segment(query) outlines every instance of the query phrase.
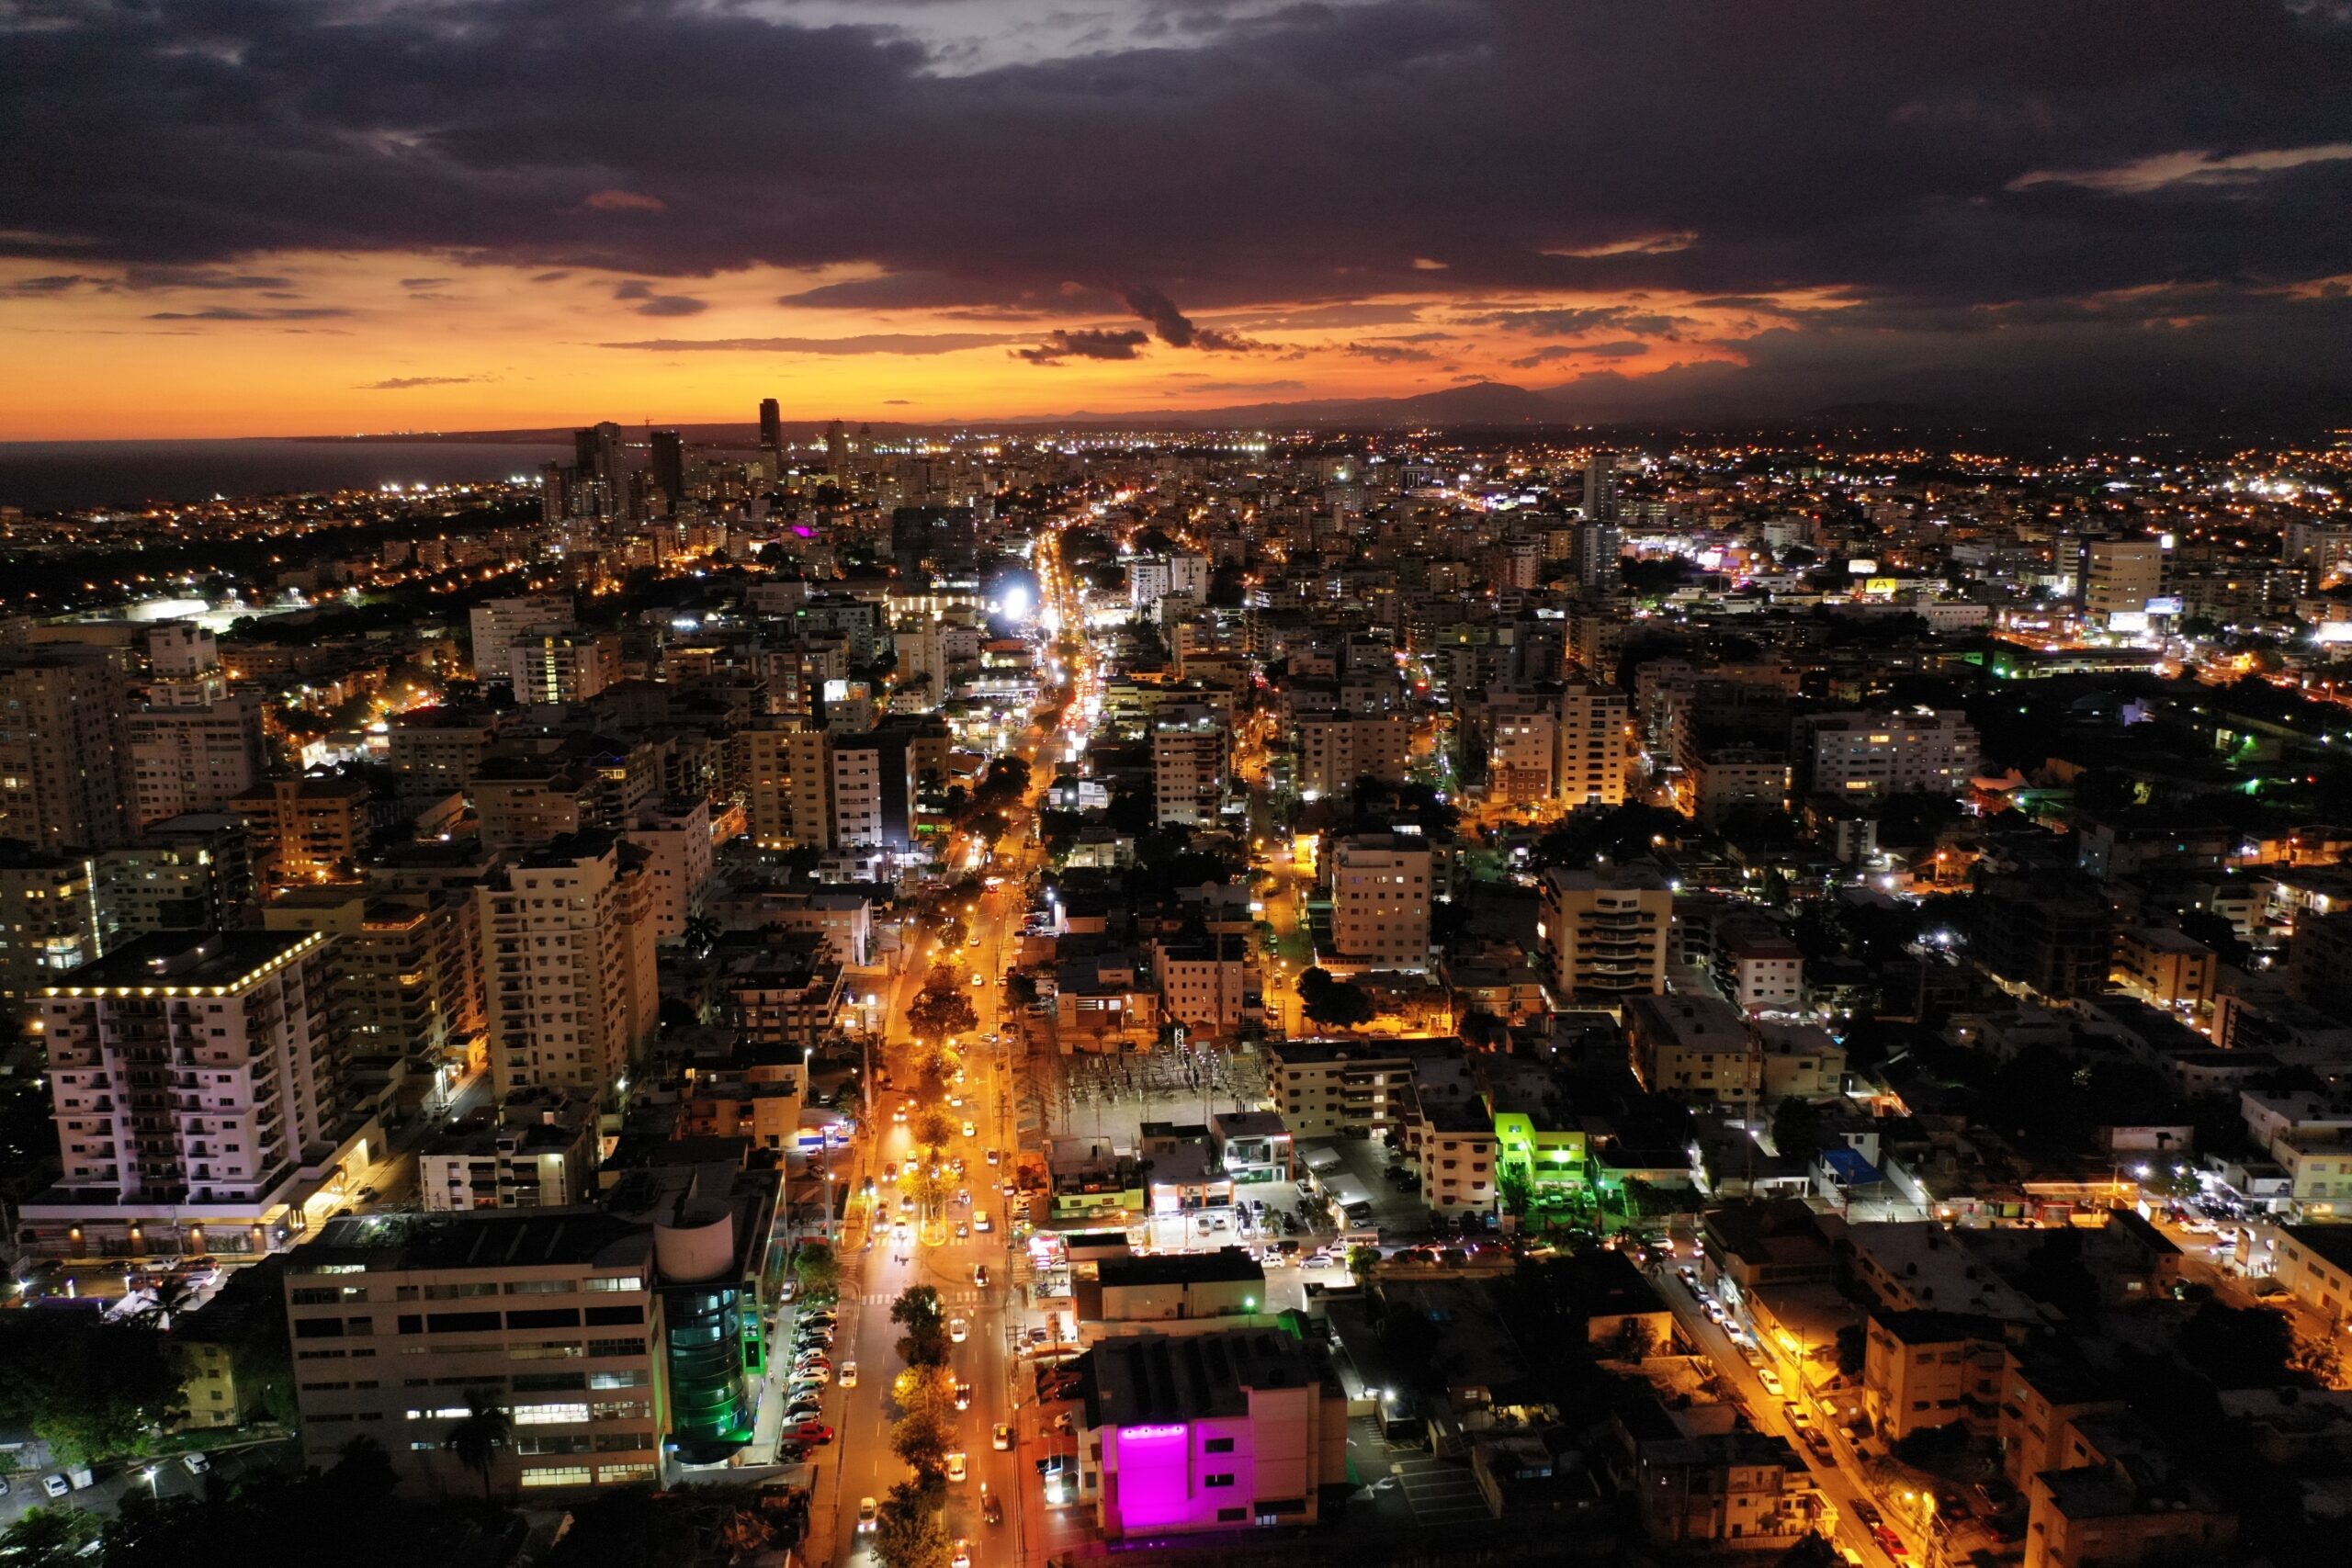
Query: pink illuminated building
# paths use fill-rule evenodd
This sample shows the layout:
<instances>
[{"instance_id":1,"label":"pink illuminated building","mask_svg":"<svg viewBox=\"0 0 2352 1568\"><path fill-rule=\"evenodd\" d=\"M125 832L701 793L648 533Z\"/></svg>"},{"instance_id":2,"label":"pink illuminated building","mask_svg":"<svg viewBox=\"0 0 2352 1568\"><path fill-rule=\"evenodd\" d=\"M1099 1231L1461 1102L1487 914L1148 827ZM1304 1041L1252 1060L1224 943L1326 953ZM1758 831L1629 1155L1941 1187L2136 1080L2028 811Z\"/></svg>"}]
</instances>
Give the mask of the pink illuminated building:
<instances>
[{"instance_id":1,"label":"pink illuminated building","mask_svg":"<svg viewBox=\"0 0 2352 1568\"><path fill-rule=\"evenodd\" d=\"M1318 1518L1322 1488L1346 1484L1346 1404L1325 1360L1300 1340L1276 1328L1252 1328L1181 1335L1141 1333L1102 1339L1087 1356L1095 1394L1089 1406L1100 1418L1081 1447L1081 1493L1096 1500L1098 1528L1110 1539L1311 1522Z\"/></svg>"}]
</instances>

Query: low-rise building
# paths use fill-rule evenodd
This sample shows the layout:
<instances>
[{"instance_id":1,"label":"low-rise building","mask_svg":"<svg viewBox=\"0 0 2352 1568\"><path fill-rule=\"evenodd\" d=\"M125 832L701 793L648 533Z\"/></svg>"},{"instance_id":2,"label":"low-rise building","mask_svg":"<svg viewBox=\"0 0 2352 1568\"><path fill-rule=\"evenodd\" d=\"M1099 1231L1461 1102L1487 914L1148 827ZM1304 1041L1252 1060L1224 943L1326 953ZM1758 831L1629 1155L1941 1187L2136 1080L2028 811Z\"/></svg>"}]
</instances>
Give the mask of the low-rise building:
<instances>
[{"instance_id":1,"label":"low-rise building","mask_svg":"<svg viewBox=\"0 0 2352 1568\"><path fill-rule=\"evenodd\" d=\"M598 1134L596 1107L560 1089L526 1086L511 1090L493 1113L487 1111L434 1133L418 1150L418 1179L423 1207L430 1212L466 1212L483 1209L556 1208L588 1201L594 1195Z\"/></svg>"},{"instance_id":2,"label":"low-rise building","mask_svg":"<svg viewBox=\"0 0 2352 1568\"><path fill-rule=\"evenodd\" d=\"M1114 1324L1240 1316L1258 1314L1268 1301L1263 1268L1245 1248L1227 1246L1215 1251L1107 1258L1097 1263L1093 1278L1075 1280L1074 1310L1082 1323Z\"/></svg>"},{"instance_id":3,"label":"low-rise building","mask_svg":"<svg viewBox=\"0 0 2352 1568\"><path fill-rule=\"evenodd\" d=\"M2210 947L2175 928L2131 925L2117 931L2110 979L2155 1006L2196 1011L2211 1006L2217 969L2217 956Z\"/></svg>"},{"instance_id":4,"label":"low-rise building","mask_svg":"<svg viewBox=\"0 0 2352 1568\"><path fill-rule=\"evenodd\" d=\"M1626 1000L1623 1016L1635 1069L1648 1090L1692 1101L1739 1106L1755 1104L1761 1086L1761 1055L1746 1020L1731 1004L1703 994L1678 994L1670 996L1636 996Z\"/></svg>"},{"instance_id":5,"label":"low-rise building","mask_svg":"<svg viewBox=\"0 0 2352 1568\"><path fill-rule=\"evenodd\" d=\"M1867 1329L1863 1382L1864 1404L1878 1430L1891 1441L1922 1429L1964 1423L1990 1432L1996 1414L2007 1344L2005 1325L1996 1320L1961 1313L1878 1310L1871 1313Z\"/></svg>"}]
</instances>

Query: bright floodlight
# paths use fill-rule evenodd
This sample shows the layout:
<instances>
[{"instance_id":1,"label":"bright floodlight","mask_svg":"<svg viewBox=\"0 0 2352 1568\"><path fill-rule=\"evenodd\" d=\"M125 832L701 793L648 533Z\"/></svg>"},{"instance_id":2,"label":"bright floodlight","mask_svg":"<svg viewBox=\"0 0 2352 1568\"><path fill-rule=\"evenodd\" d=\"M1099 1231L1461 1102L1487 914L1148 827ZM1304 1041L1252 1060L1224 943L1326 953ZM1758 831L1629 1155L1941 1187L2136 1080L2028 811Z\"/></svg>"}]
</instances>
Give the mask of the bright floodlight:
<instances>
[{"instance_id":1,"label":"bright floodlight","mask_svg":"<svg viewBox=\"0 0 2352 1568\"><path fill-rule=\"evenodd\" d=\"M1026 621L1034 609L1031 592L1024 585L1015 584L1007 588L1002 598L1003 612L1008 618L1016 621Z\"/></svg>"}]
</instances>

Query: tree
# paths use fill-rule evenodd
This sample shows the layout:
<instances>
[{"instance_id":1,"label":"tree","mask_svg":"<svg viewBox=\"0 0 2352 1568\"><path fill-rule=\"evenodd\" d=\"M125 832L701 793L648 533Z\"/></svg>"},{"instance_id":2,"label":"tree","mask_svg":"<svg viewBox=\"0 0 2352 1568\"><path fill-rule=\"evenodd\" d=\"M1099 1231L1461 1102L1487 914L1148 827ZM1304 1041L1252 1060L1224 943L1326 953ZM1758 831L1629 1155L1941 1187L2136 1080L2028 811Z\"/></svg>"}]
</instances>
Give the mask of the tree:
<instances>
[{"instance_id":1,"label":"tree","mask_svg":"<svg viewBox=\"0 0 2352 1568\"><path fill-rule=\"evenodd\" d=\"M933 1286L914 1286L900 1293L891 1307L890 1320L905 1330L896 1344L899 1359L910 1367L942 1367L948 1361L949 1347L939 1295Z\"/></svg>"},{"instance_id":2,"label":"tree","mask_svg":"<svg viewBox=\"0 0 2352 1568\"><path fill-rule=\"evenodd\" d=\"M30 1426L62 1463L81 1463L145 1451L155 1429L177 1414L182 1381L180 1365L166 1337L147 1325L106 1322L81 1314L24 1311L0 1314L0 1419Z\"/></svg>"},{"instance_id":3,"label":"tree","mask_svg":"<svg viewBox=\"0 0 2352 1568\"><path fill-rule=\"evenodd\" d=\"M958 1126L944 1112L934 1108L922 1111L911 1130L915 1142L936 1153L946 1147L957 1135Z\"/></svg>"},{"instance_id":4,"label":"tree","mask_svg":"<svg viewBox=\"0 0 2352 1568\"><path fill-rule=\"evenodd\" d=\"M1782 1099L1774 1111L1771 1125L1771 1134L1775 1149L1784 1158L1808 1160L1820 1150L1822 1135L1821 1117L1818 1108L1801 1098L1791 1096Z\"/></svg>"},{"instance_id":5,"label":"tree","mask_svg":"<svg viewBox=\"0 0 2352 1568\"><path fill-rule=\"evenodd\" d=\"M894 1485L879 1509L871 1550L885 1568L946 1568L952 1548L944 1522L939 1517L928 1489L910 1481Z\"/></svg>"},{"instance_id":6,"label":"tree","mask_svg":"<svg viewBox=\"0 0 2352 1568\"><path fill-rule=\"evenodd\" d=\"M1360 1285L1367 1282L1371 1277L1374 1268L1381 1260L1381 1254L1375 1247L1359 1245L1351 1247L1347 1255L1347 1266L1350 1273Z\"/></svg>"},{"instance_id":7,"label":"tree","mask_svg":"<svg viewBox=\"0 0 2352 1568\"><path fill-rule=\"evenodd\" d=\"M1647 1358L1655 1347L1656 1337L1651 1325L1642 1317L1629 1315L1623 1322L1611 1343L1612 1353L1619 1359L1638 1361Z\"/></svg>"},{"instance_id":8,"label":"tree","mask_svg":"<svg viewBox=\"0 0 2352 1568\"><path fill-rule=\"evenodd\" d=\"M2298 1351L2292 1328L2283 1313L2266 1307L2235 1308L2216 1301L2207 1301L2182 1328L2177 1347L2182 1361L2204 1375L2217 1389L2275 1388L2306 1381L2293 1370Z\"/></svg>"},{"instance_id":9,"label":"tree","mask_svg":"<svg viewBox=\"0 0 2352 1568\"><path fill-rule=\"evenodd\" d=\"M1300 975L1297 988L1306 1017L1329 1027L1351 1028L1371 1021L1375 1012L1370 998L1361 987L1337 979L1319 966L1311 966Z\"/></svg>"},{"instance_id":10,"label":"tree","mask_svg":"<svg viewBox=\"0 0 2352 1568\"><path fill-rule=\"evenodd\" d=\"M928 1413L902 1417L892 1427L890 1441L893 1453L924 1479L944 1472L945 1456L952 1439L949 1428L933 1416Z\"/></svg>"},{"instance_id":11,"label":"tree","mask_svg":"<svg viewBox=\"0 0 2352 1568\"><path fill-rule=\"evenodd\" d=\"M1505 1213L1522 1219L1529 1214L1532 1206L1532 1188L1529 1174L1520 1164L1514 1162L1504 1165L1498 1171L1497 1181L1498 1196Z\"/></svg>"},{"instance_id":12,"label":"tree","mask_svg":"<svg viewBox=\"0 0 2352 1568\"><path fill-rule=\"evenodd\" d=\"M1009 1005L1024 1008L1035 1004L1038 998L1038 986L1035 977L1024 973L1017 973L1008 976L1005 981L1006 1000Z\"/></svg>"},{"instance_id":13,"label":"tree","mask_svg":"<svg viewBox=\"0 0 2352 1568\"><path fill-rule=\"evenodd\" d=\"M811 1304L837 1300L842 1276L841 1263L832 1247L823 1241L807 1241L799 1245L793 1260L797 1292L803 1304Z\"/></svg>"},{"instance_id":14,"label":"tree","mask_svg":"<svg viewBox=\"0 0 2352 1568\"><path fill-rule=\"evenodd\" d=\"M908 1010L909 1027L919 1036L940 1041L978 1028L978 1014L965 989L950 976L943 986L934 976Z\"/></svg>"},{"instance_id":15,"label":"tree","mask_svg":"<svg viewBox=\"0 0 2352 1568\"><path fill-rule=\"evenodd\" d=\"M950 952L964 949L970 936L968 922L961 914L949 914L942 919L937 929L938 940L943 949Z\"/></svg>"},{"instance_id":16,"label":"tree","mask_svg":"<svg viewBox=\"0 0 2352 1568\"><path fill-rule=\"evenodd\" d=\"M492 1474L498 1453L511 1442L514 1424L510 1413L496 1402L496 1395L489 1390L475 1390L467 1394L468 1414L450 1427L445 1441L459 1461L476 1472L482 1483L486 1502L492 1495Z\"/></svg>"},{"instance_id":17,"label":"tree","mask_svg":"<svg viewBox=\"0 0 2352 1568\"><path fill-rule=\"evenodd\" d=\"M102 1520L96 1514L77 1508L32 1506L0 1534L0 1559L14 1568L80 1568L83 1550L100 1537Z\"/></svg>"},{"instance_id":18,"label":"tree","mask_svg":"<svg viewBox=\"0 0 2352 1568\"><path fill-rule=\"evenodd\" d=\"M1814 1533L1805 1535L1781 1553L1775 1561L1774 1568L1841 1568L1845 1560L1826 1535Z\"/></svg>"}]
</instances>

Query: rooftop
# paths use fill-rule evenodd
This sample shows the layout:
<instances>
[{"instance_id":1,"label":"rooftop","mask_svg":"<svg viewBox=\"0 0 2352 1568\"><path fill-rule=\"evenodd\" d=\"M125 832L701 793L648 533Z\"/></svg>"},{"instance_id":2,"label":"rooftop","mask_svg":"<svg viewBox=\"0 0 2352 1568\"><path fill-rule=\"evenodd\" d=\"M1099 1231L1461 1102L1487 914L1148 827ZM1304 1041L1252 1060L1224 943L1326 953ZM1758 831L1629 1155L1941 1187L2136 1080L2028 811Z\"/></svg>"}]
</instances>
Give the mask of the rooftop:
<instances>
[{"instance_id":1,"label":"rooftop","mask_svg":"<svg viewBox=\"0 0 2352 1568\"><path fill-rule=\"evenodd\" d=\"M295 1249L288 1257L289 1274L510 1269L570 1266L603 1269L642 1268L651 1261L651 1230L589 1206L521 1212L498 1211L450 1213L352 1216L327 1221L315 1239Z\"/></svg>"},{"instance_id":2,"label":"rooftop","mask_svg":"<svg viewBox=\"0 0 2352 1568\"><path fill-rule=\"evenodd\" d=\"M93 991L162 995L225 994L256 984L277 966L322 945L329 939L316 932L241 930L227 931L164 931L148 933L64 976L58 984L42 988L45 996L73 996Z\"/></svg>"},{"instance_id":3,"label":"rooftop","mask_svg":"<svg viewBox=\"0 0 2352 1568\"><path fill-rule=\"evenodd\" d=\"M1246 1415L1251 1390L1314 1388L1324 1382L1324 1371L1301 1340L1279 1330L1252 1328L1171 1337L1148 1334L1103 1340L1084 1358L1091 1370L1088 1416L1091 1425L1119 1427Z\"/></svg>"}]
</instances>

